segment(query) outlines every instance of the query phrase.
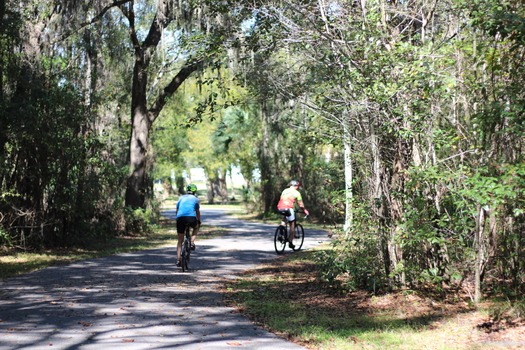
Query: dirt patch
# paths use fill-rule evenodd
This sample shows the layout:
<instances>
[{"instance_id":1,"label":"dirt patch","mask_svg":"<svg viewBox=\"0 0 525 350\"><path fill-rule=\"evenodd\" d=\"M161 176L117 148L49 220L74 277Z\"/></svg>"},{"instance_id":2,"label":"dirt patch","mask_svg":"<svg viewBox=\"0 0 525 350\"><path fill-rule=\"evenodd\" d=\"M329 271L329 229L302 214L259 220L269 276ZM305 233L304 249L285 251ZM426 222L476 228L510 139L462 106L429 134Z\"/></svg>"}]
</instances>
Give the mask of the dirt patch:
<instances>
[{"instance_id":1,"label":"dirt patch","mask_svg":"<svg viewBox=\"0 0 525 350\"><path fill-rule=\"evenodd\" d=\"M485 344L491 346L508 349L525 349L525 319L511 314L509 315L502 315L496 319L485 316L473 320L478 331L474 340L475 342Z\"/></svg>"}]
</instances>

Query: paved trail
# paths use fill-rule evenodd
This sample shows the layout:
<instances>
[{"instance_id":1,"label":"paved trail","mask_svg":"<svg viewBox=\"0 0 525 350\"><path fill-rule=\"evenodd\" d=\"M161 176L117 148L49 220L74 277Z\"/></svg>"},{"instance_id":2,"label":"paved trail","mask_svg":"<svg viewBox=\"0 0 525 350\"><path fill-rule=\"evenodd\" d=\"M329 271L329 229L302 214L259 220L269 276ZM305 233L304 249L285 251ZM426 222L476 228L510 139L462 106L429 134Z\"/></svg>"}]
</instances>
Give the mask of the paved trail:
<instances>
[{"instance_id":1,"label":"paved trail","mask_svg":"<svg viewBox=\"0 0 525 350\"><path fill-rule=\"evenodd\" d=\"M218 288L224 278L234 278L238 273L276 256L273 246L273 236L275 225L241 222L226 215L222 209L207 209L203 210L203 224L226 227L232 232L219 238L198 241L190 266L191 271L183 273L175 265L174 247L142 251L83 261L64 266L52 267L0 282L0 349L79 349L83 350L124 349L302 349L297 345L286 341L254 325L234 309L224 306ZM304 249L308 249L328 239L325 232L306 230ZM165 211L165 216L174 217L174 211Z\"/></svg>"}]
</instances>

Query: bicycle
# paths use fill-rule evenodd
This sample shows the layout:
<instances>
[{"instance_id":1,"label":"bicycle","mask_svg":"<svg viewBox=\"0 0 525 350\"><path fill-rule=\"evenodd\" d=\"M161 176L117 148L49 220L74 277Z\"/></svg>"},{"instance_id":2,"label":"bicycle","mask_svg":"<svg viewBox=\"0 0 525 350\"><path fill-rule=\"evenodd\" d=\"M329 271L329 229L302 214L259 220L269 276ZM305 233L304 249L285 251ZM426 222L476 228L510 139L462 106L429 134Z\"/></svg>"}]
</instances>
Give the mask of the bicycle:
<instances>
[{"instance_id":1,"label":"bicycle","mask_svg":"<svg viewBox=\"0 0 525 350\"><path fill-rule=\"evenodd\" d=\"M186 225L184 241L183 241L181 249L181 267L183 272L187 271L191 253L191 236L190 231L191 227L188 225Z\"/></svg>"},{"instance_id":2,"label":"bicycle","mask_svg":"<svg viewBox=\"0 0 525 350\"><path fill-rule=\"evenodd\" d=\"M275 231L274 240L274 244L275 250L277 254L281 254L285 249L289 239L288 232L289 234L289 223L284 214L283 215L283 222L285 222L285 225L279 225ZM295 246L292 250L296 251L300 250L303 244L304 240L304 230L303 226L296 221L295 225L295 229L294 238L293 242ZM300 211L296 213L301 213ZM305 219L307 216L305 214Z\"/></svg>"}]
</instances>

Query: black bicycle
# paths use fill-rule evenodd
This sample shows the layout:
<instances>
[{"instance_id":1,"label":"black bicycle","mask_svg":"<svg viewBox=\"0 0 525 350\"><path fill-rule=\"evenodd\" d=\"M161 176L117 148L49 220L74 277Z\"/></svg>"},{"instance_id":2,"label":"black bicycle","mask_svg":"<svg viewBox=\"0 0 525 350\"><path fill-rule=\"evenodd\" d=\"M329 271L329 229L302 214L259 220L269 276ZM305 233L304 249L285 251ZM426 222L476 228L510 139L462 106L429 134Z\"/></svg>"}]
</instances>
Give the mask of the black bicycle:
<instances>
[{"instance_id":1,"label":"black bicycle","mask_svg":"<svg viewBox=\"0 0 525 350\"><path fill-rule=\"evenodd\" d=\"M283 222L285 222L285 225L279 225L275 232L274 241L274 245L276 253L280 254L284 251L289 240L289 223L284 214L283 216ZM304 230L303 226L296 221L295 223L294 234L293 242L294 246L293 250L296 251L300 250L303 244L304 240Z\"/></svg>"},{"instance_id":2,"label":"black bicycle","mask_svg":"<svg viewBox=\"0 0 525 350\"><path fill-rule=\"evenodd\" d=\"M191 238L190 231L191 227L187 224L185 231L185 235L184 240L182 244L181 251L181 267L183 272L187 271L190 259L191 251Z\"/></svg>"}]
</instances>

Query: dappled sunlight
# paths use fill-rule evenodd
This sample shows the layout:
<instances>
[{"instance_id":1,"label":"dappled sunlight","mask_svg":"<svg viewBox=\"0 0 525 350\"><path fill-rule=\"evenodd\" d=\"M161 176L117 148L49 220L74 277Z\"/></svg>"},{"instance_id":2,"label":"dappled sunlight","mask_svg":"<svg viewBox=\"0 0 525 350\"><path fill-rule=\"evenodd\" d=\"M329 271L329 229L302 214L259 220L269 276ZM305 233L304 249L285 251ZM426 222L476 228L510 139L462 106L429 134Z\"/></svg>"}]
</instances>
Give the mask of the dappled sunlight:
<instances>
[{"instance_id":1,"label":"dappled sunlight","mask_svg":"<svg viewBox=\"0 0 525 350\"><path fill-rule=\"evenodd\" d=\"M68 265L51 267L0 282L1 289L0 310L0 348L20 349L49 347L67 349L80 348L85 349L114 348L141 349L154 347L158 349L180 347L198 343L207 348L217 348L235 346L255 346L259 349L287 348L296 347L257 327L238 313L236 309L223 304L223 295L220 288L224 281L235 279L242 271L276 257L272 243L273 225L245 224L234 218L225 218L219 209L203 211L203 221L215 227L221 227L229 232L216 238L197 240L197 249L191 254L190 271L183 273L176 265L175 247L152 249L75 262ZM311 237L313 246L317 238Z\"/></svg>"}]
</instances>

